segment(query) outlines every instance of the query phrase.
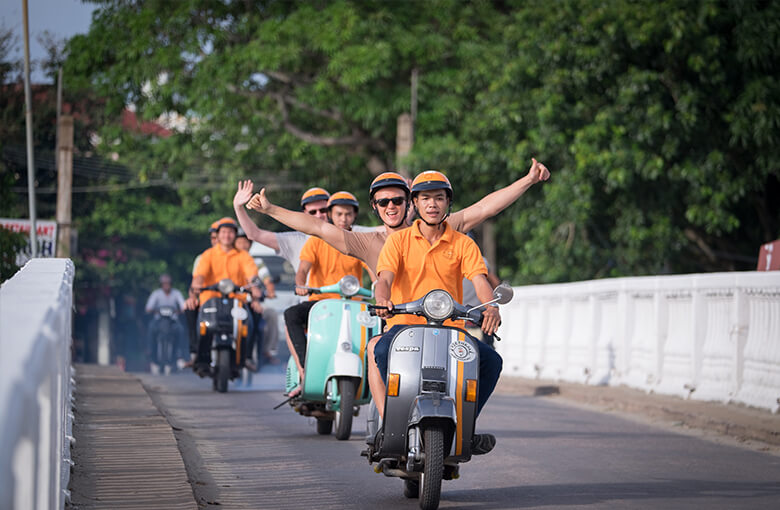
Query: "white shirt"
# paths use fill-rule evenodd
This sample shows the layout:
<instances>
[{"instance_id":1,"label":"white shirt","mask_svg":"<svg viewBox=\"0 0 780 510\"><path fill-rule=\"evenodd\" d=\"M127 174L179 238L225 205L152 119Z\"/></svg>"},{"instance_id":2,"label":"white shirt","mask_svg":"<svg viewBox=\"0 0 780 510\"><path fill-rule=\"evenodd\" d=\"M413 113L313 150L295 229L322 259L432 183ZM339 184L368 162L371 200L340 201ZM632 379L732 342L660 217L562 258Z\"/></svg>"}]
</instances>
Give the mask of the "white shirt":
<instances>
[{"instance_id":1,"label":"white shirt","mask_svg":"<svg viewBox=\"0 0 780 510\"><path fill-rule=\"evenodd\" d=\"M150 294L146 304L145 309L148 313L155 312L162 307L170 307L178 311L182 310L184 306L184 300L182 295L179 290L172 288L169 294L166 294L160 287Z\"/></svg>"}]
</instances>

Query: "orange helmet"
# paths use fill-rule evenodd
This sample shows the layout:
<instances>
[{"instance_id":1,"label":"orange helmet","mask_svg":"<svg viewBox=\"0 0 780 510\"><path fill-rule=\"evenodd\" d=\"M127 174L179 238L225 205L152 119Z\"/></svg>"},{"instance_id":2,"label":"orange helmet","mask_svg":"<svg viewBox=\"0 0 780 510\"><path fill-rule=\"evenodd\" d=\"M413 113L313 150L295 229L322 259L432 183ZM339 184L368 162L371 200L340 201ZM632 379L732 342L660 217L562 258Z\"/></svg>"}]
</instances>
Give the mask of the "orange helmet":
<instances>
[{"instance_id":1,"label":"orange helmet","mask_svg":"<svg viewBox=\"0 0 780 510\"><path fill-rule=\"evenodd\" d=\"M328 200L330 198L330 194L324 189L319 187L313 187L304 192L301 198L301 205L302 209L306 204L313 202L324 200Z\"/></svg>"},{"instance_id":2,"label":"orange helmet","mask_svg":"<svg viewBox=\"0 0 780 510\"><path fill-rule=\"evenodd\" d=\"M359 205L358 201L354 195L346 191L339 191L330 196L328 203L328 210L334 205L344 205L353 206L355 210L355 214L357 214L359 210Z\"/></svg>"},{"instance_id":3,"label":"orange helmet","mask_svg":"<svg viewBox=\"0 0 780 510\"><path fill-rule=\"evenodd\" d=\"M418 193L422 191L443 189L445 190L450 201L453 199L453 191L450 183L447 177L442 172L430 170L432 171L424 171L415 178L412 184L411 191L412 198Z\"/></svg>"},{"instance_id":4,"label":"orange helmet","mask_svg":"<svg viewBox=\"0 0 780 510\"><path fill-rule=\"evenodd\" d=\"M384 172L374 179L370 187L370 200L373 200L374 193L378 190L385 187L397 187L402 189L405 193L408 201L410 191L407 182L400 174L393 172Z\"/></svg>"},{"instance_id":5,"label":"orange helmet","mask_svg":"<svg viewBox=\"0 0 780 510\"><path fill-rule=\"evenodd\" d=\"M218 227L219 221L214 221L210 226L209 230L209 234L214 233L218 230Z\"/></svg>"},{"instance_id":6,"label":"orange helmet","mask_svg":"<svg viewBox=\"0 0 780 510\"><path fill-rule=\"evenodd\" d=\"M233 228L237 233L238 229L238 226L235 220L229 217L223 217L212 225L212 227L215 227L215 231L219 231L220 227L229 227Z\"/></svg>"}]
</instances>

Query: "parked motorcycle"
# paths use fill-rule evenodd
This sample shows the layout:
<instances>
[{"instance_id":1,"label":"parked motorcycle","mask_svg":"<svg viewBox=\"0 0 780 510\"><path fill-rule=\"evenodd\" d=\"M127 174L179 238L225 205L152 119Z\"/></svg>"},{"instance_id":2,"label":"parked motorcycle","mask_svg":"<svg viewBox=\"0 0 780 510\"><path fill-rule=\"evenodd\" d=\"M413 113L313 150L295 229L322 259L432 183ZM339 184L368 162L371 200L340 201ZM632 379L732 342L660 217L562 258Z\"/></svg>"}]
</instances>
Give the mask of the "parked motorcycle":
<instances>
[{"instance_id":1,"label":"parked motorcycle","mask_svg":"<svg viewBox=\"0 0 780 510\"><path fill-rule=\"evenodd\" d=\"M164 374L169 375L176 362L177 346L178 346L182 332L180 324L178 322L178 314L175 308L168 306L158 308L155 319L155 329L152 348L152 355L153 371L162 367Z\"/></svg>"},{"instance_id":2,"label":"parked motorcycle","mask_svg":"<svg viewBox=\"0 0 780 510\"><path fill-rule=\"evenodd\" d=\"M471 443L476 419L479 371L479 350L475 339L462 329L442 325L447 320L468 320L481 325L482 317L481 308L493 303L506 304L511 300L513 292L510 286L500 285L495 289L493 300L473 308L456 303L448 292L435 289L419 300L394 306L393 314L411 314L426 317L427 325L411 325L400 330L392 339L389 350L384 420L381 424L375 406L371 405L367 425L368 449L361 454L367 456L370 464L377 463L375 472L404 479L404 494L410 498L419 497L420 508L426 510L438 508L442 481L458 478L458 465L471 459ZM372 314L377 307L369 306Z\"/></svg>"},{"instance_id":3,"label":"parked motorcycle","mask_svg":"<svg viewBox=\"0 0 780 510\"><path fill-rule=\"evenodd\" d=\"M199 331L201 336L210 335L211 339L211 367L210 374L213 379L213 386L216 391L224 393L228 388L228 381L240 377L246 355L245 351L249 332L248 323L249 313L237 296L239 294L247 294L247 299L251 300L250 287L239 287L229 279L224 279L216 284L204 287L203 290L212 290L220 292L220 296L211 298L202 305L199 314Z\"/></svg>"},{"instance_id":4,"label":"parked motorcycle","mask_svg":"<svg viewBox=\"0 0 780 510\"><path fill-rule=\"evenodd\" d=\"M338 293L344 298L319 300L310 310L307 333L307 346L304 369L305 375L302 391L299 395L288 400L293 409L302 415L316 417L318 433L324 435L330 434L335 423L337 440L347 440L351 435L353 416L357 416L360 405L370 402L370 393L367 380L366 349L369 339L380 333L380 321L368 313L368 303L346 299L354 296L371 297L371 291L360 287L358 279L349 274L335 284L306 290L318 293ZM293 356L288 361L286 377L286 388L287 394L299 385L299 372Z\"/></svg>"}]
</instances>

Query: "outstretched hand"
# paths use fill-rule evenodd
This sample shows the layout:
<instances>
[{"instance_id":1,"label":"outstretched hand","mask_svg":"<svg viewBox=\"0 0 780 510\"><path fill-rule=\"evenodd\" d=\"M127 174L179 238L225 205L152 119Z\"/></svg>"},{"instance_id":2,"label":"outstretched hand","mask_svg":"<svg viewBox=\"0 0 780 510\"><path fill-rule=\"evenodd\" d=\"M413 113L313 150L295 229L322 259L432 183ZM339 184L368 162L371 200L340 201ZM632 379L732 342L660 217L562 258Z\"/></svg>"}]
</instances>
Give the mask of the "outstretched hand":
<instances>
[{"instance_id":1,"label":"outstretched hand","mask_svg":"<svg viewBox=\"0 0 780 510\"><path fill-rule=\"evenodd\" d=\"M253 196L246 207L262 213L267 212L271 205L270 201L266 198L265 187L261 191Z\"/></svg>"},{"instance_id":2,"label":"outstretched hand","mask_svg":"<svg viewBox=\"0 0 780 510\"><path fill-rule=\"evenodd\" d=\"M547 181L550 177L550 173L546 166L542 163L538 162L535 158L532 158L532 164L529 170L528 174L531 178L533 183L536 183L540 181Z\"/></svg>"},{"instance_id":3,"label":"outstretched hand","mask_svg":"<svg viewBox=\"0 0 780 510\"><path fill-rule=\"evenodd\" d=\"M251 180L246 180L242 181L239 181L237 191L234 196L233 203L235 207L240 207L249 202L252 196L253 188L253 184Z\"/></svg>"}]
</instances>

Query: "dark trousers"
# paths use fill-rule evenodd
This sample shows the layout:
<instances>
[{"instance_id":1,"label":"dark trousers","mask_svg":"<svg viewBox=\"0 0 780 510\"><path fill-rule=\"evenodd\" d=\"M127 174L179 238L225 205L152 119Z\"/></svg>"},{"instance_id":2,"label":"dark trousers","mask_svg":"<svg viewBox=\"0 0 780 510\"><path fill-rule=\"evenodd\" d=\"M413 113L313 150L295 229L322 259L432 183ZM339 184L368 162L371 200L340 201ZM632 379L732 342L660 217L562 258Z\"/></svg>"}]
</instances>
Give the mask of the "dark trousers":
<instances>
[{"instance_id":1,"label":"dark trousers","mask_svg":"<svg viewBox=\"0 0 780 510\"><path fill-rule=\"evenodd\" d=\"M193 310L185 309L185 317L188 330L189 348L190 353L198 353L198 341L199 336L198 327L198 314L200 307L198 307Z\"/></svg>"},{"instance_id":2,"label":"dark trousers","mask_svg":"<svg viewBox=\"0 0 780 510\"><path fill-rule=\"evenodd\" d=\"M150 355L150 360L157 364L163 364L171 362L178 357L183 333L182 328L177 316L173 320L156 315L152 320L148 329L147 344ZM168 334L170 335L171 345L171 351L162 354L163 360L159 357L158 335L165 321L170 321L170 323L165 323L169 328Z\"/></svg>"},{"instance_id":3,"label":"dark trousers","mask_svg":"<svg viewBox=\"0 0 780 510\"><path fill-rule=\"evenodd\" d=\"M265 325L265 319L263 318L263 314L259 314L251 310L251 315L255 326L250 330L249 339L247 350L247 356L252 359L255 347L257 350L257 355L258 367L259 365L259 361L262 360L263 337L263 333Z\"/></svg>"},{"instance_id":4,"label":"dark trousers","mask_svg":"<svg viewBox=\"0 0 780 510\"><path fill-rule=\"evenodd\" d=\"M477 416L479 414L495 388L503 366L503 361L500 355L493 349L483 342L477 340L480 364L479 370L477 408ZM386 333L382 336L375 346L374 351L375 360L385 383L387 378L388 358L390 344L393 337L403 328L407 325L395 325Z\"/></svg>"},{"instance_id":5,"label":"dark trousers","mask_svg":"<svg viewBox=\"0 0 780 510\"><path fill-rule=\"evenodd\" d=\"M309 314L316 301L306 301L287 308L284 313L285 322L287 330L302 367L305 365L305 358L307 342L306 334L306 330Z\"/></svg>"}]
</instances>

